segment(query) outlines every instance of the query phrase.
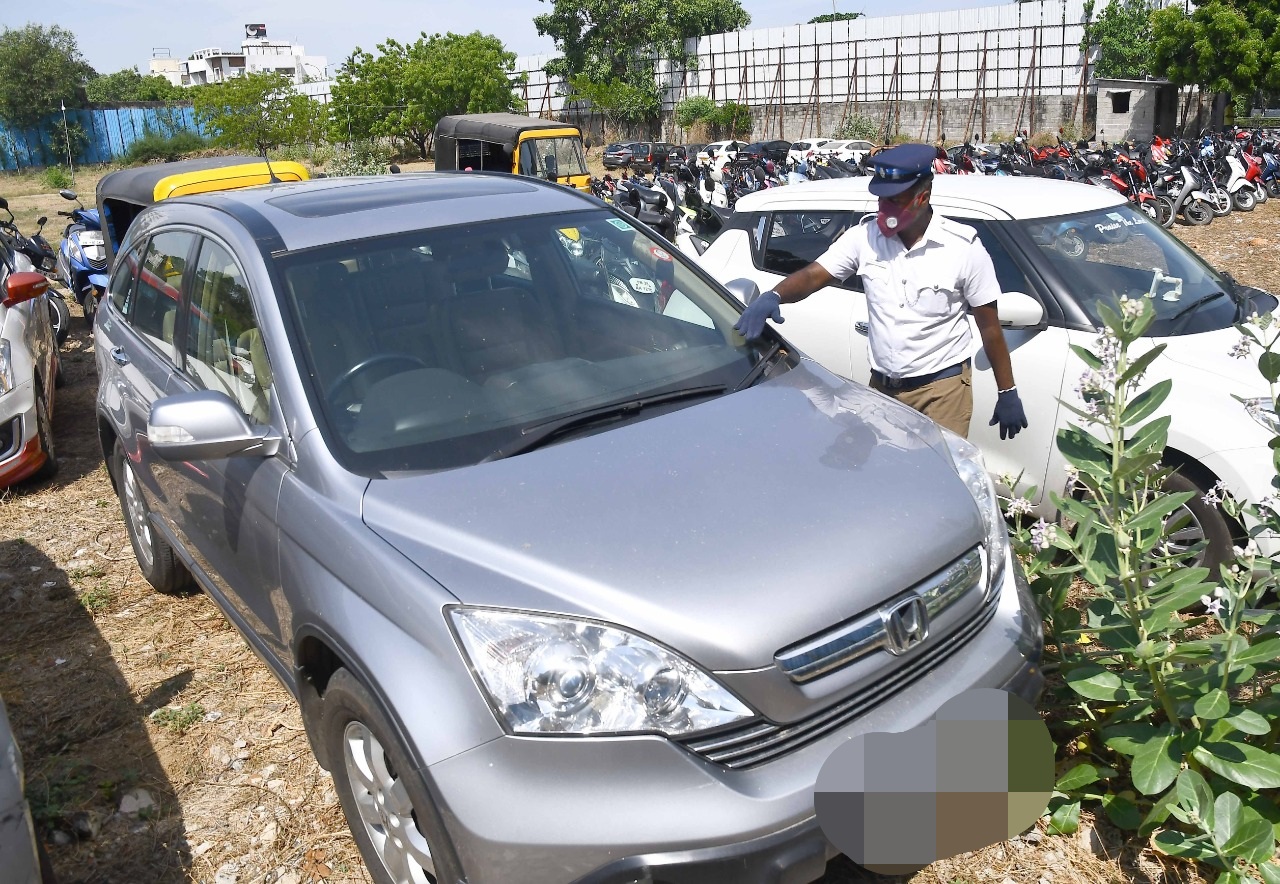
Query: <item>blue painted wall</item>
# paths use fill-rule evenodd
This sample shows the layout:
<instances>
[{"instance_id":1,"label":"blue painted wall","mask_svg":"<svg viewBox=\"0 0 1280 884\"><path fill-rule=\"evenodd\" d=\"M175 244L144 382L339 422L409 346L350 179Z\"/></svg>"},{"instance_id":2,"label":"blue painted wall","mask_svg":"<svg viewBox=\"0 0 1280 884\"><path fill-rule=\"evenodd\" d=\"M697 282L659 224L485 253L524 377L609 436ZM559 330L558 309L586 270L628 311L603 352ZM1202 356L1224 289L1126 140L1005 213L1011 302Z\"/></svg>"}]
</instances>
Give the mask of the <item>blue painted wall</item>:
<instances>
[{"instance_id":1,"label":"blue painted wall","mask_svg":"<svg viewBox=\"0 0 1280 884\"><path fill-rule=\"evenodd\" d=\"M75 162L87 164L106 163L123 157L130 144L150 132L166 136L185 130L205 134L195 120L192 106L179 105L109 108L65 111L68 125L79 124L89 141ZM59 112L47 118L40 129L13 130L0 123L0 170L10 171L52 165L66 165L66 155L59 156L53 146L52 138L55 127L61 129L63 115Z\"/></svg>"}]
</instances>

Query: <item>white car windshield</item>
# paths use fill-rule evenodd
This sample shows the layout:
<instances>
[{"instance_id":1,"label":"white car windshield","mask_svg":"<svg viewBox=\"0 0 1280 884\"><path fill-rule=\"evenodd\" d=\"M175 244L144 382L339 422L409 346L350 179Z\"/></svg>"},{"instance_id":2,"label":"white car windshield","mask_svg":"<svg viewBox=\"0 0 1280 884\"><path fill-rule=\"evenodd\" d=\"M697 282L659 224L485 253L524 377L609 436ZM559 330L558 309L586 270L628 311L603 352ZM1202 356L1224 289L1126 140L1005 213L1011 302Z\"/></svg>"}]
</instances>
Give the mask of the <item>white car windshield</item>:
<instances>
[{"instance_id":1,"label":"white car windshield","mask_svg":"<svg viewBox=\"0 0 1280 884\"><path fill-rule=\"evenodd\" d=\"M1068 215L1012 222L1024 231L1055 270L1065 288L1098 328L1104 324L1098 308L1102 303L1118 310L1121 297L1132 299L1151 297L1157 316L1150 333L1159 337L1227 328L1240 317L1242 299L1231 281L1218 274L1177 238L1136 208L1124 205Z\"/></svg>"}]
</instances>

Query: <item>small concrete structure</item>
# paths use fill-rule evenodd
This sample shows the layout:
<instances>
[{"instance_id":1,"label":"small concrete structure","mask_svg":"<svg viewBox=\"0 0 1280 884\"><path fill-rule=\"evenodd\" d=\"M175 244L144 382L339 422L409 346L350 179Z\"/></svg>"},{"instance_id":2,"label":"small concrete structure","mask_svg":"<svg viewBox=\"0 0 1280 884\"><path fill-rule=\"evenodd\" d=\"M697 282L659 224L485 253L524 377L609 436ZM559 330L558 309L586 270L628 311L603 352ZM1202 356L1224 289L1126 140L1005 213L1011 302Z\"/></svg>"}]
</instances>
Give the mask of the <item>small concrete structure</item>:
<instances>
[{"instance_id":1,"label":"small concrete structure","mask_svg":"<svg viewBox=\"0 0 1280 884\"><path fill-rule=\"evenodd\" d=\"M1165 137L1174 136L1177 120L1178 88L1166 80L1095 78L1094 83L1097 99L1096 138L1110 142L1133 140L1150 140L1155 133Z\"/></svg>"}]
</instances>

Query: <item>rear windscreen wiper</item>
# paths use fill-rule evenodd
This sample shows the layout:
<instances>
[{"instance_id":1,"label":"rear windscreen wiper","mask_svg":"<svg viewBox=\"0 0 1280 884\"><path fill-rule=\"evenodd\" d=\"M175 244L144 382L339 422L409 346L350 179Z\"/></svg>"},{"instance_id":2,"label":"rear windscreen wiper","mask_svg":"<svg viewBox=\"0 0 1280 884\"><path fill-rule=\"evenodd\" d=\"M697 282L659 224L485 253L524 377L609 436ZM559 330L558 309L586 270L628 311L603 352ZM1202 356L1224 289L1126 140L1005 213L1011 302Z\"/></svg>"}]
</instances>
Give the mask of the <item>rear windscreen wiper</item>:
<instances>
[{"instance_id":1,"label":"rear windscreen wiper","mask_svg":"<svg viewBox=\"0 0 1280 884\"><path fill-rule=\"evenodd\" d=\"M520 437L503 446L481 459L478 463L490 462L530 451L569 432L598 422L620 420L633 416L648 407L687 399L707 397L723 394L728 390L724 385L706 385L623 400L588 409L577 413L524 427L520 432Z\"/></svg>"}]
</instances>

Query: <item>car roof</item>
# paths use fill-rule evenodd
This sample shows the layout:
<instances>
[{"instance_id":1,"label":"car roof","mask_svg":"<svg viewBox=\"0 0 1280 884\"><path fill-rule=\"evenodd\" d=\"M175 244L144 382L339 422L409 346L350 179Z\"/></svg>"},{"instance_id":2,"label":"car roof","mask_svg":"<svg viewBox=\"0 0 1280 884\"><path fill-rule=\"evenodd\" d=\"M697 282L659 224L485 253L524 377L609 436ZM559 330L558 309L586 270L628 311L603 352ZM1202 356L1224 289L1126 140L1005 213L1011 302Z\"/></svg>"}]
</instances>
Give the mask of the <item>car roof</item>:
<instances>
[{"instance_id":1,"label":"car roof","mask_svg":"<svg viewBox=\"0 0 1280 884\"><path fill-rule=\"evenodd\" d=\"M1123 205L1126 198L1107 188L1066 181L1008 176L962 175L940 175L934 177L932 193L936 197L983 206L1016 219L1033 219ZM739 198L735 207L736 212L762 211L772 208L808 208L815 204L834 209L842 208L842 202L852 200L876 200L868 191L869 177L861 176L854 178L818 180L755 192Z\"/></svg>"},{"instance_id":2,"label":"car roof","mask_svg":"<svg viewBox=\"0 0 1280 884\"><path fill-rule=\"evenodd\" d=\"M196 205L227 212L263 243L272 242L271 251L289 251L416 230L528 216L599 208L598 201L573 189L527 177L502 173L460 172L425 172L394 175L341 177L176 198L164 202L178 213L183 206Z\"/></svg>"}]
</instances>

